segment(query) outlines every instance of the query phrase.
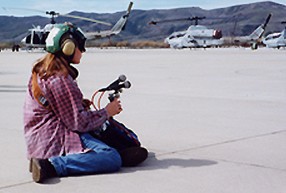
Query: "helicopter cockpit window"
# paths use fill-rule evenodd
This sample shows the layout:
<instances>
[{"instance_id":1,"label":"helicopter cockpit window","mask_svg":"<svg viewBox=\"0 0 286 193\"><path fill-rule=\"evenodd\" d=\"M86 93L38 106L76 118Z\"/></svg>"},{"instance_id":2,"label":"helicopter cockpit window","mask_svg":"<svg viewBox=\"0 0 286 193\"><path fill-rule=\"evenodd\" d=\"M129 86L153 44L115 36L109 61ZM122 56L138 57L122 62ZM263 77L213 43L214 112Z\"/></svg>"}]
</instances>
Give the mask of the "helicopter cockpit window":
<instances>
[{"instance_id":1,"label":"helicopter cockpit window","mask_svg":"<svg viewBox=\"0 0 286 193\"><path fill-rule=\"evenodd\" d=\"M41 40L41 44L45 44L46 39L49 33L50 32L44 32L43 34L42 32Z\"/></svg>"},{"instance_id":2,"label":"helicopter cockpit window","mask_svg":"<svg viewBox=\"0 0 286 193\"><path fill-rule=\"evenodd\" d=\"M182 37L186 34L178 34L177 37Z\"/></svg>"},{"instance_id":3,"label":"helicopter cockpit window","mask_svg":"<svg viewBox=\"0 0 286 193\"><path fill-rule=\"evenodd\" d=\"M278 34L274 34L269 36L265 38L265 40L269 40L279 38L281 35L281 33L276 33ZM285 38L285 35L284 36Z\"/></svg>"},{"instance_id":4,"label":"helicopter cockpit window","mask_svg":"<svg viewBox=\"0 0 286 193\"><path fill-rule=\"evenodd\" d=\"M33 37L33 44L40 44L40 39L39 35L34 32Z\"/></svg>"},{"instance_id":5,"label":"helicopter cockpit window","mask_svg":"<svg viewBox=\"0 0 286 193\"><path fill-rule=\"evenodd\" d=\"M197 43L194 39L190 40L189 42L194 44Z\"/></svg>"},{"instance_id":6,"label":"helicopter cockpit window","mask_svg":"<svg viewBox=\"0 0 286 193\"><path fill-rule=\"evenodd\" d=\"M30 33L27 37L26 36L25 43L29 44L31 41L31 34Z\"/></svg>"}]
</instances>

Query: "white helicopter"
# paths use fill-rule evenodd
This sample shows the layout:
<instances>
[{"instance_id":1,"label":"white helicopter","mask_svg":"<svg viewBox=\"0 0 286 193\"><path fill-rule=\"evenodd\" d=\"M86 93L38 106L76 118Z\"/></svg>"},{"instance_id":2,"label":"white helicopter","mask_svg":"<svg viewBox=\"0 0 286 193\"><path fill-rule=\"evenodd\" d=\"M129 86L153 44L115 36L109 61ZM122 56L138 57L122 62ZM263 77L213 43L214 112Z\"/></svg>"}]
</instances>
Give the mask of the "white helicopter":
<instances>
[{"instance_id":1,"label":"white helicopter","mask_svg":"<svg viewBox=\"0 0 286 193\"><path fill-rule=\"evenodd\" d=\"M180 21L184 21L188 20L191 21L195 21L195 25L191 25L187 30L183 31L174 32L165 39L165 43L169 44L171 48L198 48L203 47L201 48L212 47L217 47L223 44L222 34L221 30L212 29L208 29L206 26L198 25L198 20L201 20L206 18L204 17L199 17L195 16L197 17L192 17L180 19L176 19L160 21L152 21L148 24L152 24L155 25L158 23L169 22Z\"/></svg>"},{"instance_id":2,"label":"white helicopter","mask_svg":"<svg viewBox=\"0 0 286 193\"><path fill-rule=\"evenodd\" d=\"M234 41L235 44L243 44L245 43L250 44L252 49L257 49L258 47L257 43L259 43L260 42L262 37L269 22L272 15L273 14L269 14L267 18L266 19L264 24L262 24L255 29L250 35L245 36L241 36L235 37L233 41Z\"/></svg>"},{"instance_id":3,"label":"white helicopter","mask_svg":"<svg viewBox=\"0 0 286 193\"><path fill-rule=\"evenodd\" d=\"M275 33L270 34L263 39L262 42L267 46L265 47L272 48L276 48L280 49L282 47L286 47L286 25L285 27L281 32ZM280 23L285 24L286 24L286 21L284 21Z\"/></svg>"},{"instance_id":4,"label":"white helicopter","mask_svg":"<svg viewBox=\"0 0 286 193\"><path fill-rule=\"evenodd\" d=\"M111 23L105 22L93 19L78 16L74 15L66 14L62 15L53 11L47 11L46 14L51 15L51 22L48 24L43 28L39 26L33 26L33 28L29 30L28 35L20 41L26 46L27 49L40 48L44 48L46 43L45 42L46 38L56 22L55 17L61 16L79 19L93 22L109 26L113 25ZM130 2L127 10L125 14L121 16L121 17L110 30L101 31L93 32L86 32L85 35L88 40L90 40L107 37L110 38L111 36L119 34L124 28L127 22L133 3L134 2Z\"/></svg>"},{"instance_id":5,"label":"white helicopter","mask_svg":"<svg viewBox=\"0 0 286 193\"><path fill-rule=\"evenodd\" d=\"M107 30L95 32L86 32L85 35L87 39L91 40L95 39L108 37L109 39L112 36L119 34L125 28L129 15L131 11L132 5L133 7L133 2L130 2L126 12L125 14L121 16L121 17L110 30Z\"/></svg>"}]
</instances>

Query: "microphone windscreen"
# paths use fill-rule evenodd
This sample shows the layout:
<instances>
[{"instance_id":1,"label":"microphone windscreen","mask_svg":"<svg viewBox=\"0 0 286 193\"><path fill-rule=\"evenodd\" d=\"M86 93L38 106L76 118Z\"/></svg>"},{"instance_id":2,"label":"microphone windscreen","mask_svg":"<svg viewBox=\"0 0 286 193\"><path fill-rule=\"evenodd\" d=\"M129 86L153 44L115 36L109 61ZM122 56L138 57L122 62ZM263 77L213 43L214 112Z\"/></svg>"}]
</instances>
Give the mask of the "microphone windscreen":
<instances>
[{"instance_id":1,"label":"microphone windscreen","mask_svg":"<svg viewBox=\"0 0 286 193\"><path fill-rule=\"evenodd\" d=\"M124 88L130 88L131 87L131 83L129 81L125 81L127 82L124 82Z\"/></svg>"},{"instance_id":2,"label":"microphone windscreen","mask_svg":"<svg viewBox=\"0 0 286 193\"><path fill-rule=\"evenodd\" d=\"M120 75L118 79L120 82L124 82L126 80L126 76L122 74L123 75Z\"/></svg>"}]
</instances>

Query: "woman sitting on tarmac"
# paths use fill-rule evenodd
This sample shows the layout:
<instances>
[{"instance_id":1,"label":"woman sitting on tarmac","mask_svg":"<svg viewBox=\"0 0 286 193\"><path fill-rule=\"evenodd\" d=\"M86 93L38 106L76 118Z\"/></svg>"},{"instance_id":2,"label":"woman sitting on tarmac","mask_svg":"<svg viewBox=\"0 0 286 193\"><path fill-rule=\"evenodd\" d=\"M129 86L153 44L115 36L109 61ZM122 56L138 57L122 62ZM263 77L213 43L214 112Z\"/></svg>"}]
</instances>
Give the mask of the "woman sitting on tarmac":
<instances>
[{"instance_id":1,"label":"woman sitting on tarmac","mask_svg":"<svg viewBox=\"0 0 286 193\"><path fill-rule=\"evenodd\" d=\"M147 150L140 146L124 149L122 152L106 144L89 133L99 130L105 122L121 112L122 108L118 98L109 103L102 109L94 111L87 108L83 102L83 95L78 86L75 80L78 76L78 72L70 63L79 64L83 53L85 50L85 43L86 39L81 30L71 24L66 23L64 24L56 24L49 34L46 40L46 51L48 52L43 58L39 59L33 67L24 106L24 131L27 147L27 155L30 162L30 172L32 172L33 180L38 183L43 183L47 178L58 177L115 172L119 170L121 166L135 166L142 162L147 158L148 154Z\"/></svg>"}]
</instances>

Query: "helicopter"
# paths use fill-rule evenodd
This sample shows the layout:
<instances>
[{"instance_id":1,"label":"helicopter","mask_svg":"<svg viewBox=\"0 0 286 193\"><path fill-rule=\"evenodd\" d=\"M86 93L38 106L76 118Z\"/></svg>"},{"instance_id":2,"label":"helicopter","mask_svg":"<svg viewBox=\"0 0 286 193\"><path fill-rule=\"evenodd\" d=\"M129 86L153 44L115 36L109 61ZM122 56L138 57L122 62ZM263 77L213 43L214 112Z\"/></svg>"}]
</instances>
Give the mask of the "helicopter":
<instances>
[{"instance_id":1,"label":"helicopter","mask_svg":"<svg viewBox=\"0 0 286 193\"><path fill-rule=\"evenodd\" d=\"M265 37L262 41L266 46L266 47L271 48L276 48L280 49L282 47L286 47L286 25L285 28L280 32L270 34ZM281 22L281 24L286 24L286 21L282 21L284 22Z\"/></svg>"},{"instance_id":2,"label":"helicopter","mask_svg":"<svg viewBox=\"0 0 286 193\"><path fill-rule=\"evenodd\" d=\"M118 34L123 30L124 30L130 13L133 5L133 2L130 2L128 7L126 13L121 16L121 17L110 30L107 30L95 32L86 32L85 35L87 39L91 40L101 38L106 38L104 37L110 38L110 37Z\"/></svg>"},{"instance_id":3,"label":"helicopter","mask_svg":"<svg viewBox=\"0 0 286 193\"><path fill-rule=\"evenodd\" d=\"M242 36L234 37L234 40L233 40L235 44L246 44L244 43L250 44L252 49L257 49L258 47L257 43L261 42L261 39L269 22L272 15L271 12L266 19L264 23L257 27L251 34L246 36Z\"/></svg>"},{"instance_id":4,"label":"helicopter","mask_svg":"<svg viewBox=\"0 0 286 193\"><path fill-rule=\"evenodd\" d=\"M50 23L45 25L43 29L41 26L33 26L33 28L28 30L28 35L20 41L26 46L26 47L29 51L30 50L34 48L45 48L46 41L45 43L45 41L49 33L53 28L56 23L55 18L56 17L60 16L84 20L101 24L109 26L113 26L110 23L97 20L74 15L66 14L63 15L58 13L54 11L46 11L45 14L50 15L51 19ZM133 3L134 2L130 2L127 10L115 24L110 30L101 31L93 32L86 32L84 33L87 39L87 40L91 40L95 39L108 37L109 38L114 35L116 35L120 33L124 28L127 22Z\"/></svg>"},{"instance_id":5,"label":"helicopter","mask_svg":"<svg viewBox=\"0 0 286 193\"><path fill-rule=\"evenodd\" d=\"M148 23L154 25L155 25L159 23L171 22L182 21L195 21L195 25L190 25L188 29L184 31L180 31L174 32L166 38L164 39L165 43L169 44L171 48L200 48L213 47L213 46L217 47L223 44L222 34L222 30L211 29L207 28L207 27L202 25L198 25L198 21L201 20L206 19L206 17L200 17L196 16L194 17L183 18L157 21L152 21Z\"/></svg>"}]
</instances>

